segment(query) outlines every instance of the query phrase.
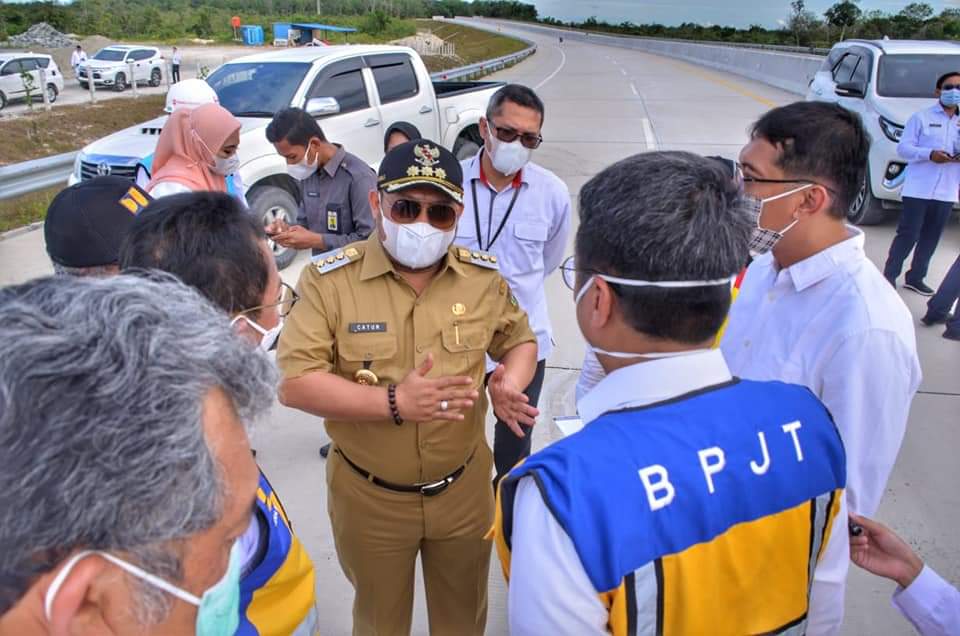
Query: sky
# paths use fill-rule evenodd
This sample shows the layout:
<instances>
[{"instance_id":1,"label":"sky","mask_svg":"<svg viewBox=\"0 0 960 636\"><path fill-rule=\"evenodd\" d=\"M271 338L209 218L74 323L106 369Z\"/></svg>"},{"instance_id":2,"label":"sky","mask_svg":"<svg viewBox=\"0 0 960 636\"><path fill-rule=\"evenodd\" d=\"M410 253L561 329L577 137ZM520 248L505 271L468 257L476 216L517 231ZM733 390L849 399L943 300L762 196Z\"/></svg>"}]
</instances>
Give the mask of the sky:
<instances>
[{"instance_id":1,"label":"sky","mask_svg":"<svg viewBox=\"0 0 960 636\"><path fill-rule=\"evenodd\" d=\"M783 20L790 14L790 0L521 0L535 4L541 17L549 16L565 21L581 21L594 15L599 20L615 23L626 21L637 23L659 23L669 25L678 25L684 22L741 27L747 27L754 23L769 28L778 28L778 20ZM909 4L909 0L860 0L859 5L864 11L878 9L890 13L896 13ZM821 16L837 0L806 0L807 8ZM926 0L938 13L945 8L960 8L960 0Z\"/></svg>"}]
</instances>

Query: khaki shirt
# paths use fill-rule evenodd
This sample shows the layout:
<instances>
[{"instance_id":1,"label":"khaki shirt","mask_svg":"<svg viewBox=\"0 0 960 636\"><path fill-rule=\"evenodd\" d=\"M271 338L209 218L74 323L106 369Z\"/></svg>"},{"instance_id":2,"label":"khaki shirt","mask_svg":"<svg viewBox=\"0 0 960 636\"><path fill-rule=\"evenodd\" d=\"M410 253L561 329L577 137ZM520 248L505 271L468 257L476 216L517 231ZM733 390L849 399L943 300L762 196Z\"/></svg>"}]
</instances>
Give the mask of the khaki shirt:
<instances>
[{"instance_id":1,"label":"khaki shirt","mask_svg":"<svg viewBox=\"0 0 960 636\"><path fill-rule=\"evenodd\" d=\"M461 467L480 443L485 443L484 430L487 402L484 386L486 352L497 361L515 346L536 340L526 318L491 256L452 245L440 270L420 297L394 268L375 232L369 239L319 257L303 271L297 288L301 299L286 319L279 346L278 363L286 380L314 372L330 372L354 382L356 371L367 368L378 376L380 387L399 383L432 352L435 364L428 376L471 376L481 397L461 422L405 422L399 427L390 419L378 423L326 419L326 429L335 443L350 460L382 479L404 485L439 479Z\"/></svg>"}]
</instances>

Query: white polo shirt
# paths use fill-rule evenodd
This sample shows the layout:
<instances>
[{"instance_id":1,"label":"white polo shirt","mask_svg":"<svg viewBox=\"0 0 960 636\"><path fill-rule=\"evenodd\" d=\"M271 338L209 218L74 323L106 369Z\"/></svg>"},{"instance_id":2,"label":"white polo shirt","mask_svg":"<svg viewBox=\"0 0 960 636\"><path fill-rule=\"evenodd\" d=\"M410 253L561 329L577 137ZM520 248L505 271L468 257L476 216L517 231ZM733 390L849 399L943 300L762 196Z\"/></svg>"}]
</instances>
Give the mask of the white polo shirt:
<instances>
[{"instance_id":1,"label":"white polo shirt","mask_svg":"<svg viewBox=\"0 0 960 636\"><path fill-rule=\"evenodd\" d=\"M494 192L482 171L481 152L474 157L462 162L464 198L464 211L458 224L455 243L471 249L486 251L496 255L500 264L500 271L509 284L521 307L526 311L538 344L538 360L545 360L552 351L552 330L549 318L544 281L562 263L571 223L571 202L567 186L554 173L530 162L502 192ZM488 370L492 370L492 364L488 359Z\"/></svg>"},{"instance_id":2,"label":"white polo shirt","mask_svg":"<svg viewBox=\"0 0 960 636\"><path fill-rule=\"evenodd\" d=\"M960 116L949 116L938 102L932 107L920 111L911 116L907 123L897 149L899 155L908 162L902 196L914 198L957 203L960 189L960 163L937 164L929 159L932 151L939 150L951 155L960 154Z\"/></svg>"},{"instance_id":3,"label":"white polo shirt","mask_svg":"<svg viewBox=\"0 0 960 636\"><path fill-rule=\"evenodd\" d=\"M871 518L876 512L903 439L911 404L922 379L913 320L906 305L864 253L864 233L849 226L850 238L783 270L778 267L771 252L758 258L749 266L720 346L734 376L760 381L777 380L806 386L827 406L839 428L847 453L847 501L851 511Z\"/></svg>"}]
</instances>

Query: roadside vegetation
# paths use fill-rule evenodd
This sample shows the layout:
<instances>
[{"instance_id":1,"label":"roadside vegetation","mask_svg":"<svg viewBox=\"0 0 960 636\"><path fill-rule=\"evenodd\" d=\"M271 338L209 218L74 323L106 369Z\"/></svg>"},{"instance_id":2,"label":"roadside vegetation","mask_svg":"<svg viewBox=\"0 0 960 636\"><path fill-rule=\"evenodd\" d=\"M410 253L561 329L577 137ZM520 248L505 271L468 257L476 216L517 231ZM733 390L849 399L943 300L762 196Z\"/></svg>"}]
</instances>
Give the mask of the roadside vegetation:
<instances>
[{"instance_id":1,"label":"roadside vegetation","mask_svg":"<svg viewBox=\"0 0 960 636\"><path fill-rule=\"evenodd\" d=\"M416 20L416 27L421 30L430 30L436 36L455 45L456 60L432 56L422 56L430 72L435 72L458 66L463 66L516 53L527 47L526 43L513 38L456 24L442 23L431 20Z\"/></svg>"}]
</instances>

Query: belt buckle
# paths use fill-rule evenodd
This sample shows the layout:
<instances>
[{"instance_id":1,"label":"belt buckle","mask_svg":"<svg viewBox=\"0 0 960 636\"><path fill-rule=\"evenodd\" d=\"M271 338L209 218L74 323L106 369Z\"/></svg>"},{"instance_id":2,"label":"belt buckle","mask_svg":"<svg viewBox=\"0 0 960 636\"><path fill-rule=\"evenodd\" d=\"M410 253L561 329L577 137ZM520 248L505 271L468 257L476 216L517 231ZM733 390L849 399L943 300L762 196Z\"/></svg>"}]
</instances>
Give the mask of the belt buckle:
<instances>
[{"instance_id":1,"label":"belt buckle","mask_svg":"<svg viewBox=\"0 0 960 636\"><path fill-rule=\"evenodd\" d=\"M423 496L430 497L438 495L448 487L452 481L449 476L443 479L433 483L425 484L420 487L420 491Z\"/></svg>"}]
</instances>

